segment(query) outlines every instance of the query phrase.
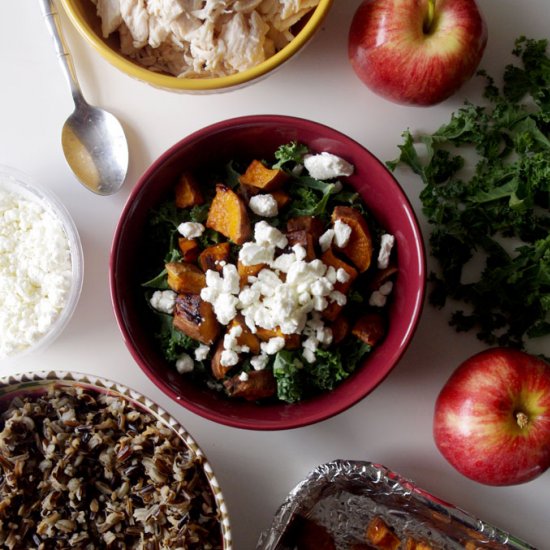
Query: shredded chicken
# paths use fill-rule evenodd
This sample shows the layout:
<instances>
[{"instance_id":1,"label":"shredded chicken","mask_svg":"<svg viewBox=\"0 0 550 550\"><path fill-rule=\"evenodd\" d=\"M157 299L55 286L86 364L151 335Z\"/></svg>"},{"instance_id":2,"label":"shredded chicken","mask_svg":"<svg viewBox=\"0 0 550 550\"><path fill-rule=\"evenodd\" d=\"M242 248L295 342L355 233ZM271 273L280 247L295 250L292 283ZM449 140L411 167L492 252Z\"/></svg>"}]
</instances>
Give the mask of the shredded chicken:
<instances>
[{"instance_id":1,"label":"shredded chicken","mask_svg":"<svg viewBox=\"0 0 550 550\"><path fill-rule=\"evenodd\" d=\"M121 53L151 70L188 78L220 77L241 72L257 65L284 47L294 38L293 27L318 4L320 0L91 0L96 6L97 13L101 20L102 35L106 38L115 32L119 35Z\"/></svg>"}]
</instances>

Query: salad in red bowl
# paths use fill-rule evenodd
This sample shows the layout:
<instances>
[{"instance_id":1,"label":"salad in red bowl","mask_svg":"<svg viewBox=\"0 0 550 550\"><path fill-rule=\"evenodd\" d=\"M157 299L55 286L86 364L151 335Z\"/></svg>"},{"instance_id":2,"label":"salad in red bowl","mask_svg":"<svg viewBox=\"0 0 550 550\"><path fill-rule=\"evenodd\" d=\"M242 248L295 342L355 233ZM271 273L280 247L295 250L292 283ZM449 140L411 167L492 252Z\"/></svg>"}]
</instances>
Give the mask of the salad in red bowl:
<instances>
[{"instance_id":1,"label":"salad in red bowl","mask_svg":"<svg viewBox=\"0 0 550 550\"><path fill-rule=\"evenodd\" d=\"M147 248L166 251L162 265L154 277L144 283L146 298L157 319L155 333L165 358L183 375L231 397L252 401L275 400L293 403L333 388L352 374L359 363L384 337L387 324L387 310L398 268L395 262L394 236L384 231L370 214L360 196L346 181L355 167L337 155L325 152L312 154L306 145L294 142L279 146L270 159L252 159L248 164L231 160L222 167L208 167L195 173L184 171L175 182L173 196L151 213Z\"/></svg>"},{"instance_id":2,"label":"salad in red bowl","mask_svg":"<svg viewBox=\"0 0 550 550\"><path fill-rule=\"evenodd\" d=\"M163 390L196 413L226 424L255 429L279 429L307 424L340 412L370 392L392 369L409 342L420 311L424 284L424 262L421 238L409 202L389 172L361 146L337 132L312 122L286 117L245 117L214 125L183 140L158 160L139 182L124 211L114 241L111 271L111 286L116 315L127 344L139 364Z\"/></svg>"}]
</instances>

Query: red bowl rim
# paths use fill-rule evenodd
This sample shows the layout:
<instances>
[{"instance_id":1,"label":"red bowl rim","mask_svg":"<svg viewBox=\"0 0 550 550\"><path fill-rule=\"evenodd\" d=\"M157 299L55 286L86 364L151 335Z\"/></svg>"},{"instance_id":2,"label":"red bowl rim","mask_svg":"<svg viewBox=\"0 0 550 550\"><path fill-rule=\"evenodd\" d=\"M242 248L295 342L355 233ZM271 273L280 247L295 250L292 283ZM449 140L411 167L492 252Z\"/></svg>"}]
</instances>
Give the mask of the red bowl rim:
<instances>
[{"instance_id":1,"label":"red bowl rim","mask_svg":"<svg viewBox=\"0 0 550 550\"><path fill-rule=\"evenodd\" d=\"M241 429L268 431L292 429L310 425L331 418L355 405L380 385L400 360L408 347L416 330L423 307L426 281L426 259L423 238L415 212L408 198L400 184L379 159L357 141L326 125L299 117L273 114L249 115L232 118L217 122L197 130L178 141L158 157L139 178L128 198L120 216L114 235L111 248L109 267L109 284L114 314L126 346L135 361L150 380L164 393L178 403L197 415L220 424ZM366 391L356 392L352 397L335 401L330 398L334 390L312 398L309 403L315 402L315 406L309 406L303 402L278 406L300 410L301 414L275 420L267 420L260 418L246 419L237 419L219 414L214 410L198 406L188 401L157 376L143 360L130 343L131 339L130 334L125 324L120 305L117 300L115 275L116 255L122 237L124 221L136 197L149 179L157 170L183 147L188 146L209 136L235 127L264 125L267 124L299 127L303 130L321 131L323 135L359 149L377 163L382 166L395 185L395 191L399 194L413 234L415 254L418 259L418 280L422 282L415 293L412 313L398 348L392 355L391 364Z\"/></svg>"}]
</instances>

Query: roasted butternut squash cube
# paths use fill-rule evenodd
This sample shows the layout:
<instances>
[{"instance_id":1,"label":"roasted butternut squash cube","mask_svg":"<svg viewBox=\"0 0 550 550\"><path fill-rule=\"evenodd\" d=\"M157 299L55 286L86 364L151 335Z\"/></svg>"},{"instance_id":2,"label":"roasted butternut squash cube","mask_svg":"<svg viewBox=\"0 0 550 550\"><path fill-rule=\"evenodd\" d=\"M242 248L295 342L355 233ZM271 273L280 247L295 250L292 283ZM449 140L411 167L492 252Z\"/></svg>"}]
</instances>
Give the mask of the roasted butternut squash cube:
<instances>
[{"instance_id":1,"label":"roasted butternut squash cube","mask_svg":"<svg viewBox=\"0 0 550 550\"><path fill-rule=\"evenodd\" d=\"M254 371L248 372L245 380L238 374L225 381L224 386L228 394L232 397L238 397L250 401L254 401L267 398L275 395L277 388L277 384L272 372L267 370Z\"/></svg>"},{"instance_id":2,"label":"roasted butternut squash cube","mask_svg":"<svg viewBox=\"0 0 550 550\"><path fill-rule=\"evenodd\" d=\"M300 347L301 343L301 338L299 334L284 334L279 327L272 329L266 329L261 327L257 327L256 335L260 340L265 342L270 340L272 338L280 337L284 338L285 342L285 349L296 349Z\"/></svg>"},{"instance_id":3,"label":"roasted butternut squash cube","mask_svg":"<svg viewBox=\"0 0 550 550\"><path fill-rule=\"evenodd\" d=\"M176 299L173 321L174 327L188 336L205 344L212 345L219 335L220 329L220 325L217 320L211 304L202 300L198 294L188 293L180 293Z\"/></svg>"},{"instance_id":4,"label":"roasted butternut squash cube","mask_svg":"<svg viewBox=\"0 0 550 550\"><path fill-rule=\"evenodd\" d=\"M368 313L360 317L354 324L352 330L352 334L364 342L373 347L380 341L383 339L386 333L386 324L384 319L380 314L372 312L374 313Z\"/></svg>"},{"instance_id":5,"label":"roasted butternut squash cube","mask_svg":"<svg viewBox=\"0 0 550 550\"><path fill-rule=\"evenodd\" d=\"M313 236L309 232L305 230L292 230L294 231L287 232L286 236L288 240L288 245L290 248L296 245L300 245L304 247L306 254L305 261L311 261L316 258L315 243Z\"/></svg>"},{"instance_id":6,"label":"roasted butternut squash cube","mask_svg":"<svg viewBox=\"0 0 550 550\"><path fill-rule=\"evenodd\" d=\"M233 365L229 366L221 364L221 360L222 354L224 350L224 343L222 338L216 346L214 354L211 361L211 368L213 376L218 380L222 380L233 367Z\"/></svg>"},{"instance_id":7,"label":"roasted butternut squash cube","mask_svg":"<svg viewBox=\"0 0 550 550\"><path fill-rule=\"evenodd\" d=\"M401 544L400 540L385 522L379 517L374 517L369 523L365 535L366 540L381 550L397 550Z\"/></svg>"},{"instance_id":8,"label":"roasted butternut squash cube","mask_svg":"<svg viewBox=\"0 0 550 550\"><path fill-rule=\"evenodd\" d=\"M230 262L230 246L229 242L222 242L205 248L199 255L198 260L199 265L204 272L211 270L221 272L223 269L223 262Z\"/></svg>"},{"instance_id":9,"label":"roasted butternut squash cube","mask_svg":"<svg viewBox=\"0 0 550 550\"><path fill-rule=\"evenodd\" d=\"M184 262L189 262L194 263L197 259L200 252L200 248L198 243L193 239L189 239L182 237L178 239L178 246L180 250Z\"/></svg>"},{"instance_id":10,"label":"roasted butternut squash cube","mask_svg":"<svg viewBox=\"0 0 550 550\"><path fill-rule=\"evenodd\" d=\"M351 233L350 238L346 246L340 249L345 256L350 259L353 264L360 272L364 272L370 267L372 259L373 249L372 239L369 227L365 219L359 211L351 207L343 206L338 206L333 209L332 218L333 223L338 220L348 225L351 229Z\"/></svg>"},{"instance_id":11,"label":"roasted butternut squash cube","mask_svg":"<svg viewBox=\"0 0 550 550\"><path fill-rule=\"evenodd\" d=\"M196 265L183 262L170 262L165 265L167 273L167 278L168 286L177 293L190 293L199 294L202 289L206 286L206 280L205 275Z\"/></svg>"},{"instance_id":12,"label":"roasted butternut squash cube","mask_svg":"<svg viewBox=\"0 0 550 550\"><path fill-rule=\"evenodd\" d=\"M238 194L242 197L247 205L252 197L260 193L262 193L262 189L241 183L240 184L237 190Z\"/></svg>"},{"instance_id":13,"label":"roasted butternut squash cube","mask_svg":"<svg viewBox=\"0 0 550 550\"><path fill-rule=\"evenodd\" d=\"M288 174L282 170L269 168L260 160L253 160L248 166L245 173L239 177L239 183L253 187L256 187L264 191L275 191L276 189L280 189L288 178Z\"/></svg>"},{"instance_id":14,"label":"roasted butternut squash cube","mask_svg":"<svg viewBox=\"0 0 550 550\"><path fill-rule=\"evenodd\" d=\"M334 267L335 270L342 269L349 275L348 281L344 282L337 281L334 285L334 290L347 294L351 286L358 275L357 270L351 265L337 257L331 249L327 249L321 256L321 261L327 265ZM322 311L322 316L326 319L333 321L339 316L343 308L344 307L334 302L330 302L327 308Z\"/></svg>"},{"instance_id":15,"label":"roasted butternut squash cube","mask_svg":"<svg viewBox=\"0 0 550 550\"><path fill-rule=\"evenodd\" d=\"M240 336L237 339L237 344L240 346L246 346L250 349L250 353L257 356L260 352L260 341L256 335L251 332L241 315L237 315L228 325L228 331L237 326L241 327L242 331Z\"/></svg>"},{"instance_id":16,"label":"roasted butternut squash cube","mask_svg":"<svg viewBox=\"0 0 550 550\"><path fill-rule=\"evenodd\" d=\"M275 190L277 191L272 191L271 194L275 200L277 204L278 210L281 211L286 205L290 203L291 199L290 195L286 192L282 190Z\"/></svg>"},{"instance_id":17,"label":"roasted butternut squash cube","mask_svg":"<svg viewBox=\"0 0 550 550\"><path fill-rule=\"evenodd\" d=\"M239 182L242 184L258 188L264 191L273 191L281 188L288 178L288 176L283 170L277 169L271 169L266 166L259 160L253 160L247 168L244 174L239 177Z\"/></svg>"},{"instance_id":18,"label":"roasted butternut squash cube","mask_svg":"<svg viewBox=\"0 0 550 550\"><path fill-rule=\"evenodd\" d=\"M422 541L418 541L409 537L408 537L405 543L405 550L433 550L433 547L428 543Z\"/></svg>"},{"instance_id":19,"label":"roasted butternut squash cube","mask_svg":"<svg viewBox=\"0 0 550 550\"><path fill-rule=\"evenodd\" d=\"M332 344L336 345L342 342L350 333L351 329L351 325L349 319L344 315L340 313L329 325L330 330L331 328L332 334Z\"/></svg>"},{"instance_id":20,"label":"roasted butternut squash cube","mask_svg":"<svg viewBox=\"0 0 550 550\"><path fill-rule=\"evenodd\" d=\"M335 270L343 269L348 274L349 278L346 282L337 281L334 285L334 289L346 294L353 283L358 276L358 271L351 265L345 261L339 258L335 255L333 250L329 248L321 256L321 261L326 265L334 267Z\"/></svg>"},{"instance_id":21,"label":"roasted butternut squash cube","mask_svg":"<svg viewBox=\"0 0 550 550\"><path fill-rule=\"evenodd\" d=\"M183 173L178 180L175 187L175 202L177 207L182 208L187 208L203 204L204 202L204 198L197 183L192 175L188 173Z\"/></svg>"},{"instance_id":22,"label":"roasted butternut squash cube","mask_svg":"<svg viewBox=\"0 0 550 550\"><path fill-rule=\"evenodd\" d=\"M242 244L250 238L252 231L247 211L244 203L240 197L230 188L222 184L217 184L215 195L210 207L206 223L207 227L219 232L236 244Z\"/></svg>"},{"instance_id":23,"label":"roasted butternut squash cube","mask_svg":"<svg viewBox=\"0 0 550 550\"><path fill-rule=\"evenodd\" d=\"M322 220L314 216L309 216L305 215L303 216L299 216L292 218L287 221L287 232L298 230L304 230L311 234L315 243L318 242L324 230L324 226Z\"/></svg>"},{"instance_id":24,"label":"roasted butternut squash cube","mask_svg":"<svg viewBox=\"0 0 550 550\"><path fill-rule=\"evenodd\" d=\"M372 291L378 290L383 284L391 280L396 275L399 270L396 265L391 265L386 268L381 270L376 271L369 283L369 289Z\"/></svg>"},{"instance_id":25,"label":"roasted butternut squash cube","mask_svg":"<svg viewBox=\"0 0 550 550\"><path fill-rule=\"evenodd\" d=\"M260 271L266 267L266 264L263 263L250 265L245 265L239 260L237 263L237 269L240 279L240 286L242 287L248 284L248 277L252 276L256 276Z\"/></svg>"}]
</instances>

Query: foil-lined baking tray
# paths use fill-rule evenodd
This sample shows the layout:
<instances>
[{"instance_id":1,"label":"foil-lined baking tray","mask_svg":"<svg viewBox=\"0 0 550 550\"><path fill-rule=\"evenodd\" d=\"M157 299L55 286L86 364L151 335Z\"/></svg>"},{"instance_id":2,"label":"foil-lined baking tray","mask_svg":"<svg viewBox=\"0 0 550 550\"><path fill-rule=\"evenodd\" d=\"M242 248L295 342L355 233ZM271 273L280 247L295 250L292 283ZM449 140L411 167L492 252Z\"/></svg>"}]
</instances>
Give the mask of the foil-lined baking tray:
<instances>
[{"instance_id":1,"label":"foil-lined baking tray","mask_svg":"<svg viewBox=\"0 0 550 550\"><path fill-rule=\"evenodd\" d=\"M270 528L261 534L256 550L300 550L298 540L303 537L304 525L313 525L321 528L329 536L336 550L352 550L356 548L377 548L369 545L365 535L366 529L373 518L380 518L402 542L407 539L425 542L435 550L536 550L536 548L517 538L424 491L412 482L380 465L362 461L337 460L319 466L292 490L277 512Z\"/></svg>"}]
</instances>

